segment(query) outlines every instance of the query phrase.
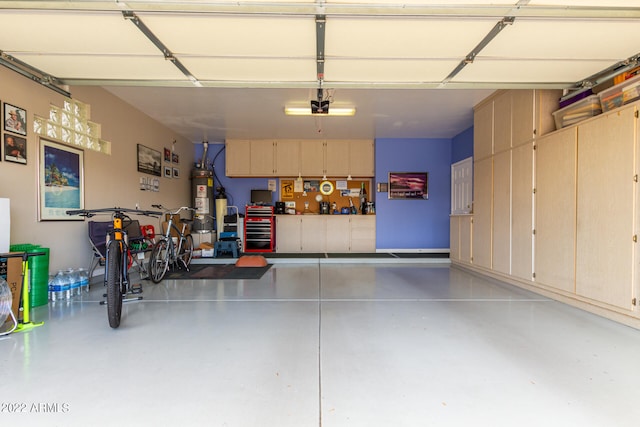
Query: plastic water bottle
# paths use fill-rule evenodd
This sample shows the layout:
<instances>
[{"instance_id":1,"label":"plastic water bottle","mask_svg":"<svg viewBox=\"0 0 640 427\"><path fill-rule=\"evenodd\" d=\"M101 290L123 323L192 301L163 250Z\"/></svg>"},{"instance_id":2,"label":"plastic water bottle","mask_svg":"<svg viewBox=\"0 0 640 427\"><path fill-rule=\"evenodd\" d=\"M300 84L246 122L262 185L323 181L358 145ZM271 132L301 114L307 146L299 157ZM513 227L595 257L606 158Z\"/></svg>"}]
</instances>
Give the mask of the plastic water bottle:
<instances>
[{"instance_id":1,"label":"plastic water bottle","mask_svg":"<svg viewBox=\"0 0 640 427\"><path fill-rule=\"evenodd\" d=\"M71 268L70 267L67 271L69 277L70 287L70 296L73 297L77 295L80 295L80 278L78 273Z\"/></svg>"},{"instance_id":2,"label":"plastic water bottle","mask_svg":"<svg viewBox=\"0 0 640 427\"><path fill-rule=\"evenodd\" d=\"M79 268L77 271L80 281L80 293L85 292L89 292L89 282L88 271L87 271L83 268Z\"/></svg>"},{"instance_id":3,"label":"plastic water bottle","mask_svg":"<svg viewBox=\"0 0 640 427\"><path fill-rule=\"evenodd\" d=\"M51 301L59 301L65 299L64 290L64 272L60 269L57 274L53 277L49 284L49 289L50 297Z\"/></svg>"},{"instance_id":4,"label":"plastic water bottle","mask_svg":"<svg viewBox=\"0 0 640 427\"><path fill-rule=\"evenodd\" d=\"M62 271L61 277L63 298L67 300L71 298L71 280L70 276L68 272Z\"/></svg>"}]
</instances>

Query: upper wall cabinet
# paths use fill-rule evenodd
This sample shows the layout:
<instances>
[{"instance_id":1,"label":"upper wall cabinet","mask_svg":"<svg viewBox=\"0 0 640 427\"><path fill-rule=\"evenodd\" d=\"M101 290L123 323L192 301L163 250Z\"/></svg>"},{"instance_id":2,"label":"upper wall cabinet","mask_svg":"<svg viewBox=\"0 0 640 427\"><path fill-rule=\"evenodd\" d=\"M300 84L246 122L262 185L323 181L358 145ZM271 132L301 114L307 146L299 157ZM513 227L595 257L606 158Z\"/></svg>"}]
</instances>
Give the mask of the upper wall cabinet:
<instances>
[{"instance_id":1,"label":"upper wall cabinet","mask_svg":"<svg viewBox=\"0 0 640 427\"><path fill-rule=\"evenodd\" d=\"M226 170L225 172L227 176L247 176L251 175L251 140L235 140L233 141L227 141L225 149L226 163Z\"/></svg>"},{"instance_id":2,"label":"upper wall cabinet","mask_svg":"<svg viewBox=\"0 0 640 427\"><path fill-rule=\"evenodd\" d=\"M476 106L474 110L474 160L480 160L529 142L536 136L540 136L555 130L555 124L552 113L557 110L561 91L557 90L509 90L505 91L498 91L493 95Z\"/></svg>"},{"instance_id":3,"label":"upper wall cabinet","mask_svg":"<svg viewBox=\"0 0 640 427\"><path fill-rule=\"evenodd\" d=\"M326 140L326 157L325 172L327 176L337 176L370 177L375 175L374 156L374 145L373 140Z\"/></svg>"},{"instance_id":4,"label":"upper wall cabinet","mask_svg":"<svg viewBox=\"0 0 640 427\"><path fill-rule=\"evenodd\" d=\"M493 110L494 106L493 99L489 98L474 108L474 161L482 160L493 155L493 119L494 115Z\"/></svg>"},{"instance_id":5,"label":"upper wall cabinet","mask_svg":"<svg viewBox=\"0 0 640 427\"><path fill-rule=\"evenodd\" d=\"M227 140L226 145L226 175L230 177L238 176L253 177L288 176L319 177L323 176L340 177L371 177L375 175L374 150L374 140L280 140L276 141L268 140Z\"/></svg>"}]
</instances>

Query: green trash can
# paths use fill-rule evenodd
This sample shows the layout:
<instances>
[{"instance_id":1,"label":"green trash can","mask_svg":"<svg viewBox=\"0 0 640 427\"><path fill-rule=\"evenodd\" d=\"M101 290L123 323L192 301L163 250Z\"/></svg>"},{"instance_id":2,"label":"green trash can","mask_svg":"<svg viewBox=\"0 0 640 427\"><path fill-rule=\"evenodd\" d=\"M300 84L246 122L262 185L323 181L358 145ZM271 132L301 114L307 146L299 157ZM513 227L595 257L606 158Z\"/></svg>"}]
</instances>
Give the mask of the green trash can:
<instances>
[{"instance_id":1,"label":"green trash can","mask_svg":"<svg viewBox=\"0 0 640 427\"><path fill-rule=\"evenodd\" d=\"M24 252L31 253L42 252L45 254L29 258L29 268L30 290L29 295L31 308L48 304L49 255L51 249L42 247L38 245L30 244L16 244L10 246L10 252Z\"/></svg>"}]
</instances>

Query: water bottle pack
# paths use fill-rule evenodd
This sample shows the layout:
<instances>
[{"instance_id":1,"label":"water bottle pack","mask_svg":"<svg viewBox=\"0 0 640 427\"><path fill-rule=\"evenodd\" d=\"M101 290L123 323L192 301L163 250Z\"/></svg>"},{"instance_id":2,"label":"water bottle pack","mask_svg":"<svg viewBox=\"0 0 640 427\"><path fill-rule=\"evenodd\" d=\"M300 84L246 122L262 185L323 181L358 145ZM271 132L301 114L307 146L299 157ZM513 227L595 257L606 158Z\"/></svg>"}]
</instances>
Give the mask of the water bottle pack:
<instances>
[{"instance_id":1,"label":"water bottle pack","mask_svg":"<svg viewBox=\"0 0 640 427\"><path fill-rule=\"evenodd\" d=\"M77 295L81 295L83 291L88 292L89 290L89 280L88 273L83 267L76 270L69 268L66 270L58 270L57 274L50 279L49 286L49 299L52 301L68 300Z\"/></svg>"}]
</instances>

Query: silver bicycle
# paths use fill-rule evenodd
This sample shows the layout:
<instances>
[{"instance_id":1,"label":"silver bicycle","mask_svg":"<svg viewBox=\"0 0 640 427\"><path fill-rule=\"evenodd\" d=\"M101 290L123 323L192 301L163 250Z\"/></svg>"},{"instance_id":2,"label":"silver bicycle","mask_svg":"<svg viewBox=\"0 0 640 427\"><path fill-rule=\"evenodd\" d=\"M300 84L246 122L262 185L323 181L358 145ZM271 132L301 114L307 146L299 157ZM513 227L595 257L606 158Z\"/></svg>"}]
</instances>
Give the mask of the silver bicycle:
<instances>
[{"instance_id":1,"label":"silver bicycle","mask_svg":"<svg viewBox=\"0 0 640 427\"><path fill-rule=\"evenodd\" d=\"M174 211L167 210L161 205L152 205L153 207L163 210L168 217L168 221L166 229L163 236L155 243L149 261L149 275L152 282L157 283L163 280L169 268L183 268L188 271L190 263L192 259L194 246L192 235L186 232L187 225L192 220L181 219L182 226L181 229L177 227L174 217L182 211L195 211L195 209L188 207L181 207Z\"/></svg>"}]
</instances>

